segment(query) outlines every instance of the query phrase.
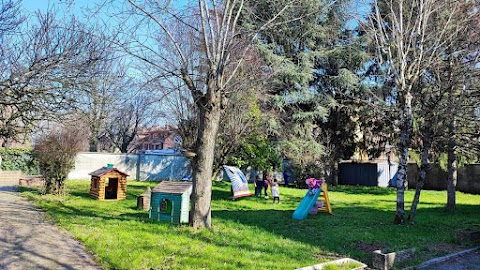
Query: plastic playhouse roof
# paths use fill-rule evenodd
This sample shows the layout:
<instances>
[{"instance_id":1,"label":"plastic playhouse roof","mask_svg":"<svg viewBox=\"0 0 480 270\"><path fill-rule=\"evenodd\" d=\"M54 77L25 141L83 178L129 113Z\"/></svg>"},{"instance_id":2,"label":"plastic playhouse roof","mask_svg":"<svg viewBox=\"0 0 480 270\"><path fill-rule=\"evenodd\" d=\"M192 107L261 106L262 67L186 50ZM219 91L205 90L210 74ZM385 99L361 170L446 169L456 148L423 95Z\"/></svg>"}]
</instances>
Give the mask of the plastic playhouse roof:
<instances>
[{"instance_id":1,"label":"plastic playhouse roof","mask_svg":"<svg viewBox=\"0 0 480 270\"><path fill-rule=\"evenodd\" d=\"M93 172L89 173L89 175L96 176L98 177L106 174L110 172L115 171L123 175L128 176L130 176L129 175L121 171L116 168L111 168L103 167Z\"/></svg>"},{"instance_id":2,"label":"plastic playhouse roof","mask_svg":"<svg viewBox=\"0 0 480 270\"><path fill-rule=\"evenodd\" d=\"M152 193L161 193L178 194L182 194L192 189L192 182L178 181L162 181L160 184L155 187L152 191Z\"/></svg>"}]
</instances>

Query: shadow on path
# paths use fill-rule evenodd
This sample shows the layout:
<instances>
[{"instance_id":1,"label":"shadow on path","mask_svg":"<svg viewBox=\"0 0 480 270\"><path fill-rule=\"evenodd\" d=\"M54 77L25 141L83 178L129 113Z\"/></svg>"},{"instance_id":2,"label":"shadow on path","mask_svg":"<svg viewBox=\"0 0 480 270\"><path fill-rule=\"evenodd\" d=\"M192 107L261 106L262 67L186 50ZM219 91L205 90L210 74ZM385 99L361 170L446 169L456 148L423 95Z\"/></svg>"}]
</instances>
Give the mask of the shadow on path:
<instances>
[{"instance_id":1,"label":"shadow on path","mask_svg":"<svg viewBox=\"0 0 480 270\"><path fill-rule=\"evenodd\" d=\"M45 220L44 212L31 204L23 198L18 195L17 189L12 182L0 182L0 270L13 270L36 269L48 270L53 269L91 270L102 269L85 250L82 244L65 232L60 230Z\"/></svg>"}]
</instances>

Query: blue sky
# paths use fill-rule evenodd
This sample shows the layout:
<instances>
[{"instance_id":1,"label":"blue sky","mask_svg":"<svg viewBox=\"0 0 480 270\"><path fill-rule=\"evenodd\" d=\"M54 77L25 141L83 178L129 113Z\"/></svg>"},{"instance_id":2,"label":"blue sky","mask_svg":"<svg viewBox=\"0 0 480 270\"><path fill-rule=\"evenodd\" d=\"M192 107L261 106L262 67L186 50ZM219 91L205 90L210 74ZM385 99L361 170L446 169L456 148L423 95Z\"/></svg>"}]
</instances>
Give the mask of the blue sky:
<instances>
[{"instance_id":1,"label":"blue sky","mask_svg":"<svg viewBox=\"0 0 480 270\"><path fill-rule=\"evenodd\" d=\"M69 6L65 3L68 1L50 0L23 0L22 2L27 11L34 12L38 10L45 11L49 6L53 6L53 5L61 7L67 9L68 7ZM79 9L79 7L86 6L89 4L91 5L101 1L95 0L91 0L89 1L72 1L72 2L71 6L75 9Z\"/></svg>"},{"instance_id":2,"label":"blue sky","mask_svg":"<svg viewBox=\"0 0 480 270\"><path fill-rule=\"evenodd\" d=\"M54 7L54 10L57 14L57 18L67 17L71 15L75 16L77 20L83 21L88 24L90 22L101 21L106 24L115 27L118 23L117 17L116 15L120 13L124 5L131 7L127 0L23 0L21 2L25 12L28 14L32 15L37 11L45 11ZM172 0L172 6L183 7L189 2L198 2L195 0ZM102 5L104 6L99 12L98 7Z\"/></svg>"},{"instance_id":3,"label":"blue sky","mask_svg":"<svg viewBox=\"0 0 480 270\"><path fill-rule=\"evenodd\" d=\"M24 7L31 12L39 10L46 10L49 5L51 6L53 5L58 6L68 12L79 12L83 9L87 7L93 7L98 4L105 2L105 0L46 0L23 0L22 2ZM173 4L182 6L186 4L190 0L172 0ZM123 1L115 0L115 4L128 1Z\"/></svg>"},{"instance_id":4,"label":"blue sky","mask_svg":"<svg viewBox=\"0 0 480 270\"><path fill-rule=\"evenodd\" d=\"M62 7L66 9L69 8L69 12L73 11L78 12L83 8L88 7L88 6L92 7L96 4L102 3L106 0L44 0L23 0L22 2L25 8L29 11L46 10L48 6L54 5ZM370 3L374 0L359 0L355 1L352 1L352 11L356 13L363 14L367 13L369 8L367 3ZM184 6L187 2L191 2L194 0L172 0L174 5ZM116 3L123 2L127 1L119 1L117 0Z\"/></svg>"},{"instance_id":5,"label":"blue sky","mask_svg":"<svg viewBox=\"0 0 480 270\"><path fill-rule=\"evenodd\" d=\"M29 13L31 15L38 11L45 12L47 9L56 8L54 9L57 14L57 18L62 18L63 15L67 16L73 14L78 19L87 18L83 15L86 13L86 8L94 8L96 4L104 2L104 0L45 0L23 0L22 3L25 12Z\"/></svg>"}]
</instances>

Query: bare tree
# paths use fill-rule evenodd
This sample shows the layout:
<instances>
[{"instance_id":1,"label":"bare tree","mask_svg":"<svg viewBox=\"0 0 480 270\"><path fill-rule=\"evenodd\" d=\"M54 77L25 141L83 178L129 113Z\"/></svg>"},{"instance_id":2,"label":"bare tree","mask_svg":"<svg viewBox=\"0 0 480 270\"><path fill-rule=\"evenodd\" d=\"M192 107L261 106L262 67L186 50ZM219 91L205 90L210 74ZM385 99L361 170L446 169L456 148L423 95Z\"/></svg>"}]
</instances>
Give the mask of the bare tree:
<instances>
[{"instance_id":1,"label":"bare tree","mask_svg":"<svg viewBox=\"0 0 480 270\"><path fill-rule=\"evenodd\" d=\"M84 122L88 130L89 152L98 152L99 140L105 133L107 121L110 117L110 113L114 111L114 102L122 96L122 92L125 91L124 84L124 72L120 71L115 67L116 63L110 59L105 59L94 67L96 73L77 84L77 101L75 104L75 117L79 121Z\"/></svg>"},{"instance_id":2,"label":"bare tree","mask_svg":"<svg viewBox=\"0 0 480 270\"><path fill-rule=\"evenodd\" d=\"M430 151L434 142L434 137L439 135L441 128L438 124L442 118L441 104L445 101L446 96L446 92L431 81L431 76L424 76L422 83L417 84L416 98L422 102L416 104L417 113L415 113L417 123L419 123L419 131L421 139L420 166L420 170L414 197L409 214L407 219L410 224L415 224L416 210L420 199L420 195L426 179L427 174L431 167L429 157Z\"/></svg>"},{"instance_id":3,"label":"bare tree","mask_svg":"<svg viewBox=\"0 0 480 270\"><path fill-rule=\"evenodd\" d=\"M436 62L426 69L421 81L423 90L418 91L418 99L422 101L421 104L417 104L417 122L421 123L420 127L422 142L420 173L412 205L407 219L411 224L415 224L417 206L420 199L420 194L424 184L428 170L430 169L429 156L432 145L437 144L437 149L448 152L447 164L448 181L447 209L453 210L455 206L455 188L457 180L457 153L460 149L464 149L458 141L459 135L470 120L462 119L464 115L469 115L468 108L472 105L470 101L475 100L470 91L466 89L466 85L471 85L471 78L476 76L473 66L478 62L478 37L475 39L476 25L479 14L475 10L475 4L467 1L451 3L457 6L453 10L457 11L457 15L452 18L445 16L436 16L432 22L431 31L438 31L437 26L443 27L445 19L452 19L452 26L446 31L453 31L452 39L442 49L443 53L439 55ZM472 151L468 148L467 152Z\"/></svg>"},{"instance_id":4,"label":"bare tree","mask_svg":"<svg viewBox=\"0 0 480 270\"><path fill-rule=\"evenodd\" d=\"M154 98L153 100L144 93L136 93L136 95L132 97L127 95L125 99L121 99L121 103L115 105L106 125L106 130L111 143L122 153L128 153L131 149L131 144L137 135L141 128L151 122L156 115L154 108L157 101Z\"/></svg>"},{"instance_id":5,"label":"bare tree","mask_svg":"<svg viewBox=\"0 0 480 270\"><path fill-rule=\"evenodd\" d=\"M25 17L20 13L20 9L21 3L19 0L15 1L2 1L2 4L0 8L0 39L2 42L7 42L11 36L17 33L21 24L25 21ZM5 56L4 46L2 46L1 49L2 56Z\"/></svg>"},{"instance_id":6,"label":"bare tree","mask_svg":"<svg viewBox=\"0 0 480 270\"><path fill-rule=\"evenodd\" d=\"M241 91L236 92L230 99L222 116L222 123L217 140L214 163L214 169L213 178L223 169L222 165L224 165L231 157L234 151L240 147L243 139L254 134L265 134L266 128L261 127L262 119L260 113L260 106L258 100L258 94L262 91L257 87L246 88ZM241 87L240 81L237 87ZM242 75L240 78L244 78Z\"/></svg>"},{"instance_id":7,"label":"bare tree","mask_svg":"<svg viewBox=\"0 0 480 270\"><path fill-rule=\"evenodd\" d=\"M167 38L162 45L161 49L154 48L143 43L142 45L150 53L162 59L161 64L168 64L168 69L149 58L143 57L146 62L156 67L165 74L169 73L181 79L190 93L198 114L198 126L195 146L196 156L193 160L193 187L192 214L191 223L194 228L211 228L211 182L214 158L215 145L222 113L230 94L228 90L241 65L252 46L258 32L264 29L276 19L279 14L273 14L260 28L253 31L245 31L239 25L240 16L247 14L246 4L244 0L211 1L207 0L199 0L194 8L189 9L189 13L182 13L169 9L167 5L152 1L137 1L129 0L135 12L141 19L143 23L156 26ZM186 31L182 32L184 40L188 39L186 43L182 42L181 35L167 24L168 19L181 22ZM169 59L160 56L161 52L173 48L177 57ZM285 12L296 2L292 1L281 9L280 13ZM188 54L189 49L194 54Z\"/></svg>"},{"instance_id":8,"label":"bare tree","mask_svg":"<svg viewBox=\"0 0 480 270\"><path fill-rule=\"evenodd\" d=\"M181 84L176 87L174 91L171 91L169 95L165 95L165 100L163 104L166 105L165 109L171 114L171 118L172 122L176 122L178 125L178 132L182 139L181 146L183 149L191 151L194 149L197 135L196 132L198 126L198 122L197 111L189 93L185 91L185 89L182 84Z\"/></svg>"},{"instance_id":9,"label":"bare tree","mask_svg":"<svg viewBox=\"0 0 480 270\"><path fill-rule=\"evenodd\" d=\"M55 18L55 10L50 10L45 13L37 13L35 19L23 21L18 13L19 2L8 1L1 7L0 36L1 40L0 61L0 139L14 139L20 134L29 133L39 121L56 119L69 111L76 100L75 87L82 79L91 75L90 68L103 58L104 48L102 43L97 40L90 34L92 30L74 19L61 21Z\"/></svg>"},{"instance_id":10,"label":"bare tree","mask_svg":"<svg viewBox=\"0 0 480 270\"><path fill-rule=\"evenodd\" d=\"M373 11L368 18L368 23L364 25L376 47L376 55L380 66L386 69L394 83L394 90L396 94L396 103L398 110L400 122L400 133L398 137L398 149L400 156L397 183L397 203L394 223L405 223L404 204L404 192L406 185L408 150L413 119L412 108L414 86L428 67L432 66L443 51L461 29L453 20L457 16L459 16L460 6L455 4L460 1L446 0L417 0L413 1L399 0L378 0L373 3ZM432 26L435 18L446 12L446 18L436 27L437 31L432 31Z\"/></svg>"},{"instance_id":11,"label":"bare tree","mask_svg":"<svg viewBox=\"0 0 480 270\"><path fill-rule=\"evenodd\" d=\"M480 20L479 3L471 2L466 1L462 7L464 17L457 18L462 29L462 31L458 33L457 38L450 46L446 52L437 74L437 85L445 92L447 97L442 120L447 124L447 132L443 133L443 138L448 138L446 143L448 178L446 211L454 211L456 206L456 197L457 171L459 164L459 157L463 157L470 156L474 153L480 153L479 148L475 141L478 137L478 129L476 126L478 122L478 117L474 114L479 105L478 84L479 73L478 66L480 58L480 53L478 49L480 44L479 26Z\"/></svg>"}]
</instances>

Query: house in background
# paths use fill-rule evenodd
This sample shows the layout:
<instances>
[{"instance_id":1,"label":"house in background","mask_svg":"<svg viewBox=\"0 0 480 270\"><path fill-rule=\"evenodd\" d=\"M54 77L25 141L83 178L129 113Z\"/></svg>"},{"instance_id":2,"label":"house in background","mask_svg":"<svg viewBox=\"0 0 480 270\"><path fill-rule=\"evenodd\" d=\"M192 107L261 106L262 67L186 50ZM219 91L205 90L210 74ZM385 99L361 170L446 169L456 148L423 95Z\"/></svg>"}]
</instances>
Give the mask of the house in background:
<instances>
[{"instance_id":1,"label":"house in background","mask_svg":"<svg viewBox=\"0 0 480 270\"><path fill-rule=\"evenodd\" d=\"M150 128L146 128L138 132L136 139L132 143L132 152L138 153L147 150L177 149L177 144L175 141L175 137L177 137L178 132L176 127L169 125L165 125L164 127L160 126L155 126Z\"/></svg>"}]
</instances>

